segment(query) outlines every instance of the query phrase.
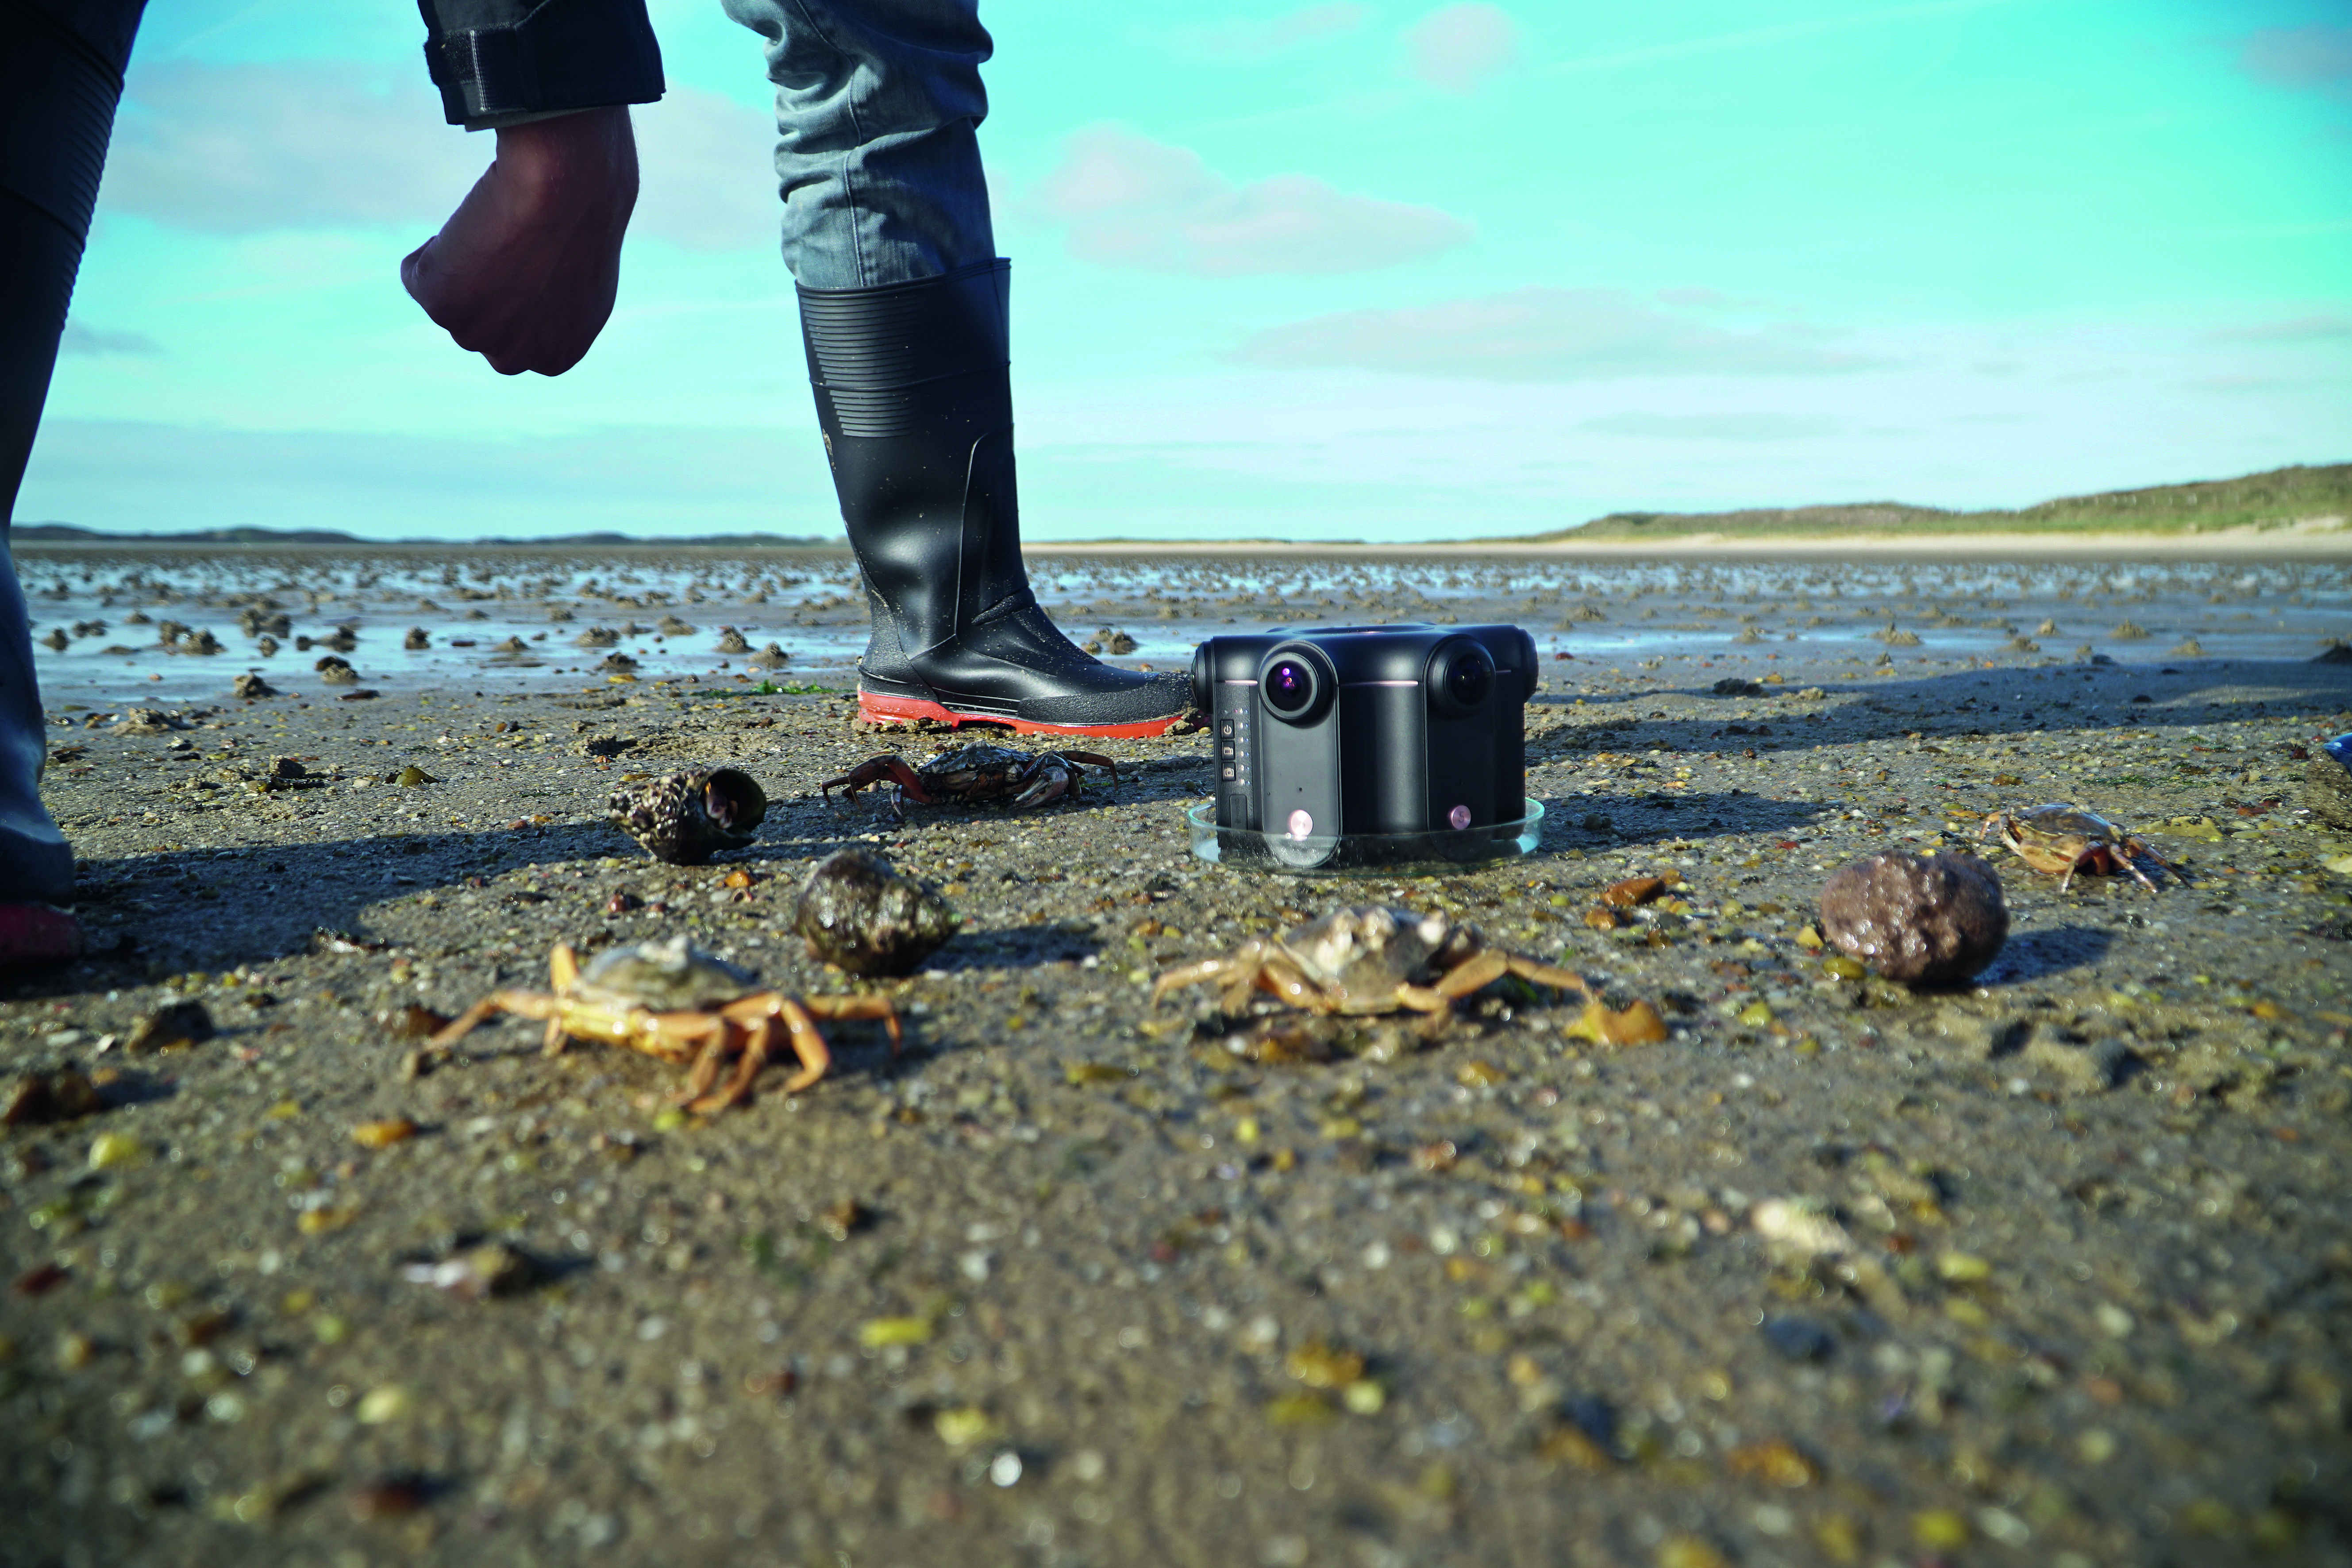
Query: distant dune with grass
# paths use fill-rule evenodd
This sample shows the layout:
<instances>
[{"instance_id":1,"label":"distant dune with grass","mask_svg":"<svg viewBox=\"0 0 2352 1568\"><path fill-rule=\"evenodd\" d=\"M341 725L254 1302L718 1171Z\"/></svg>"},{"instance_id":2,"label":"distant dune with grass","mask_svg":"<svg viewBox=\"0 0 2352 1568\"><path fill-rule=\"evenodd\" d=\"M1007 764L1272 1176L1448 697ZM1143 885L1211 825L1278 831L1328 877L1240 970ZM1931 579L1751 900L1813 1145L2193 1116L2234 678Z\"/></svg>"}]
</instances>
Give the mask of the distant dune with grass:
<instances>
[{"instance_id":1,"label":"distant dune with grass","mask_svg":"<svg viewBox=\"0 0 2352 1568\"><path fill-rule=\"evenodd\" d=\"M2087 536L2116 533L2187 536L2244 531L2342 529L2352 517L2352 464L2290 467L2238 478L2061 498L2020 510L1953 510L1885 501L1696 513L1618 512L1576 526L1493 543L1633 543L1710 540L1781 542L1867 537L2009 535Z\"/></svg>"}]
</instances>

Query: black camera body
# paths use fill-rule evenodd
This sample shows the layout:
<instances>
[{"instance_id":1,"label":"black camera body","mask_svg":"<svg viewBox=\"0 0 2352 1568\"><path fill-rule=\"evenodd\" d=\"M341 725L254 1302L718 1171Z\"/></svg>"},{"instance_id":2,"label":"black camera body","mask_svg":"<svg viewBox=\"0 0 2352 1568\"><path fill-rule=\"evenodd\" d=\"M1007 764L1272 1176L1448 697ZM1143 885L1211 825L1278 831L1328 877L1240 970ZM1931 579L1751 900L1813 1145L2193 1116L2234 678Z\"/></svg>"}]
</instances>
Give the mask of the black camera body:
<instances>
[{"instance_id":1,"label":"black camera body","mask_svg":"<svg viewBox=\"0 0 2352 1568\"><path fill-rule=\"evenodd\" d=\"M1518 820L1524 813L1524 704L1537 689L1540 671L1530 635L1508 625L1447 626L1406 623L1388 626L1316 627L1212 637L1194 653L1192 674L1195 703L1210 717L1216 769L1216 823L1221 827L1256 830L1280 859L1294 859L1283 847L1307 839L1470 830Z\"/></svg>"}]
</instances>

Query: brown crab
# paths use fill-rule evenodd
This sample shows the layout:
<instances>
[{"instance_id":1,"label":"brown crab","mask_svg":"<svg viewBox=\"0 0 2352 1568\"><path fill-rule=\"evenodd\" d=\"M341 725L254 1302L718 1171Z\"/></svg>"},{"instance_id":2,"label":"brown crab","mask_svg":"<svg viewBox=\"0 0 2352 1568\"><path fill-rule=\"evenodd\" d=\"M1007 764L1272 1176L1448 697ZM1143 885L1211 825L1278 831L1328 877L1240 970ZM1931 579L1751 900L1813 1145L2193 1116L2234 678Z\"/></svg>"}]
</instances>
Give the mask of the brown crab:
<instances>
[{"instance_id":1,"label":"brown crab","mask_svg":"<svg viewBox=\"0 0 2352 1568\"><path fill-rule=\"evenodd\" d=\"M829 800L832 787L845 787L845 799L853 800L860 790L889 780L892 816L904 821L903 799L928 805L940 801L980 804L1006 800L1013 811L1026 810L1081 793L1087 765L1108 770L1114 784L1119 775L1114 759L1087 751L1047 751L1034 753L991 743L972 743L944 752L915 770L895 753L871 758L844 775L822 782L820 788Z\"/></svg>"},{"instance_id":2,"label":"brown crab","mask_svg":"<svg viewBox=\"0 0 2352 1568\"><path fill-rule=\"evenodd\" d=\"M1457 1003L1506 974L1591 996L1591 987L1577 974L1494 947L1473 926L1454 923L1442 913L1421 914L1389 906L1354 906L1336 910L1277 936L1251 938L1228 956L1200 961L1165 973L1154 983L1154 1000L1172 989L1220 979L1227 984L1222 1005L1230 1015L1243 1012L1254 989L1263 989L1296 1007L1318 1013L1362 1016L1412 1010L1441 1023Z\"/></svg>"},{"instance_id":3,"label":"brown crab","mask_svg":"<svg viewBox=\"0 0 2352 1568\"><path fill-rule=\"evenodd\" d=\"M1979 840L1998 831L2000 840L2037 872L2062 876L2060 891L2065 891L2077 872L2107 875L2127 873L2151 892L2158 889L2135 861L2144 856L2181 881L2188 879L2179 868L2137 837L2086 807L2051 803L2019 812L1996 812L1984 818Z\"/></svg>"},{"instance_id":4,"label":"brown crab","mask_svg":"<svg viewBox=\"0 0 2352 1568\"><path fill-rule=\"evenodd\" d=\"M559 1055L574 1037L626 1047L672 1063L693 1065L677 1103L701 1114L749 1101L754 1079L780 1046L789 1046L802 1067L782 1087L790 1095L822 1079L832 1059L816 1019L880 1019L888 1030L894 1057L902 1040L899 1022L888 997L877 995L791 997L774 990L758 990L751 973L689 947L682 936L670 942L617 948L601 955L583 972L572 947L559 942L550 953L551 992L495 991L431 1037L429 1047L443 1050L489 1018L502 1013L546 1021L546 1053ZM713 1087L729 1058L736 1058L735 1071L724 1087Z\"/></svg>"}]
</instances>

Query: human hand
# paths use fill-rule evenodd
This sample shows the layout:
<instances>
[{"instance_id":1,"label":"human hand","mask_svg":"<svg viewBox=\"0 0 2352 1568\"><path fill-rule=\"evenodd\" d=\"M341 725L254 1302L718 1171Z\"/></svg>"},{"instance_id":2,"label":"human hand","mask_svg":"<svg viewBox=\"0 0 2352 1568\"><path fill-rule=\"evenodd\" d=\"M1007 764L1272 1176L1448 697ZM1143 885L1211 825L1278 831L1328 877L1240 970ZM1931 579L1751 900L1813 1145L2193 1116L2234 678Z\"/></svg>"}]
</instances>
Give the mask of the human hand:
<instances>
[{"instance_id":1,"label":"human hand","mask_svg":"<svg viewBox=\"0 0 2352 1568\"><path fill-rule=\"evenodd\" d=\"M495 159L436 235L402 260L402 279L409 293L462 349L482 353L501 374L561 374L583 359L611 314L616 293L621 246L638 190L638 169L628 110L617 105L498 130Z\"/></svg>"}]
</instances>

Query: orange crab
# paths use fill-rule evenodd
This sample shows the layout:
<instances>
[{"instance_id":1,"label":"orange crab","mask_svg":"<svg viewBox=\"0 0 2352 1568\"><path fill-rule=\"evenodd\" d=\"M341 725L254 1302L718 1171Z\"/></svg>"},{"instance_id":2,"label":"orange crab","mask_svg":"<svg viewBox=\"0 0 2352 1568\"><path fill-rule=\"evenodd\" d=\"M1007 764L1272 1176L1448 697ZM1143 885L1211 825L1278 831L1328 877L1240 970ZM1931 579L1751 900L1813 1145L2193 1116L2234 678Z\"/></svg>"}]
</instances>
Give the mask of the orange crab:
<instances>
[{"instance_id":1,"label":"orange crab","mask_svg":"<svg viewBox=\"0 0 2352 1568\"><path fill-rule=\"evenodd\" d=\"M2060 892L2066 891L2076 873L2109 875L2126 873L2151 892L2158 888L2136 862L2145 857L2179 880L2187 881L2180 868L2133 834L2088 808L2063 804L2050 804L2016 812L1994 812L1983 820L1978 839L1995 835L2032 869L2046 875L2061 875Z\"/></svg>"},{"instance_id":2,"label":"orange crab","mask_svg":"<svg viewBox=\"0 0 2352 1568\"><path fill-rule=\"evenodd\" d=\"M789 1046L802 1067L782 1087L790 1095L822 1079L830 1066L831 1053L815 1020L879 1019L887 1028L894 1058L902 1041L900 1023L889 999L882 994L793 997L773 990L757 990L751 973L689 947L682 936L667 942L622 947L601 955L583 972L572 947L559 942L550 953L551 992L495 991L431 1037L430 1047L444 1049L486 1021L503 1013L546 1022L546 1053L559 1054L575 1038L626 1047L671 1063L693 1065L677 1103L699 1114L749 1101L753 1081L779 1047ZM713 1088L730 1057L736 1068L725 1085Z\"/></svg>"},{"instance_id":3,"label":"orange crab","mask_svg":"<svg viewBox=\"0 0 2352 1568\"><path fill-rule=\"evenodd\" d=\"M1445 915L1374 905L1340 908L1277 936L1250 938L1229 955L1181 966L1159 975L1152 991L1155 1001L1171 990L1216 980L1226 986L1222 1005L1230 1015L1243 1012L1253 990L1264 990L1297 1008L1321 1014L1368 1016L1411 1010L1442 1026L1456 1004L1507 973L1528 981L1591 996L1591 987L1580 975L1490 945L1474 926L1453 923Z\"/></svg>"}]
</instances>

